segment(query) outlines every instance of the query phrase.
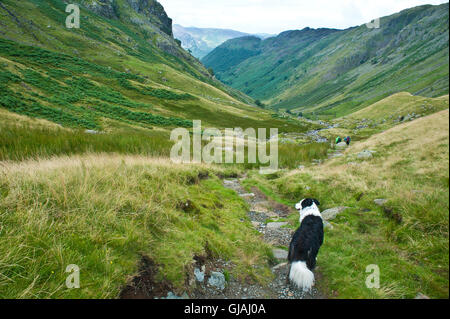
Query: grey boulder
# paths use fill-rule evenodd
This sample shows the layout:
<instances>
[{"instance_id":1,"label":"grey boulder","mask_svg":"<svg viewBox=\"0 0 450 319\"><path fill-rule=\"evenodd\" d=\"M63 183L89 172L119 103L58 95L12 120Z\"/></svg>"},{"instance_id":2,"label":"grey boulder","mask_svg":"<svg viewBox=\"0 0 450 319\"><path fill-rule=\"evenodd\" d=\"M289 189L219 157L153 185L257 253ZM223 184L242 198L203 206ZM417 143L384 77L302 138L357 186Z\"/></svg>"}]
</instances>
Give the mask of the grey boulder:
<instances>
[{"instance_id":1,"label":"grey boulder","mask_svg":"<svg viewBox=\"0 0 450 319\"><path fill-rule=\"evenodd\" d=\"M373 157L373 152L368 150L365 150L361 152L357 155L357 158L362 159L369 159Z\"/></svg>"},{"instance_id":2,"label":"grey boulder","mask_svg":"<svg viewBox=\"0 0 450 319\"><path fill-rule=\"evenodd\" d=\"M325 210L326 211L322 212L322 216L325 221L327 221L335 219L337 215L349 208L347 207L343 207L343 206L341 207L337 207Z\"/></svg>"}]
</instances>

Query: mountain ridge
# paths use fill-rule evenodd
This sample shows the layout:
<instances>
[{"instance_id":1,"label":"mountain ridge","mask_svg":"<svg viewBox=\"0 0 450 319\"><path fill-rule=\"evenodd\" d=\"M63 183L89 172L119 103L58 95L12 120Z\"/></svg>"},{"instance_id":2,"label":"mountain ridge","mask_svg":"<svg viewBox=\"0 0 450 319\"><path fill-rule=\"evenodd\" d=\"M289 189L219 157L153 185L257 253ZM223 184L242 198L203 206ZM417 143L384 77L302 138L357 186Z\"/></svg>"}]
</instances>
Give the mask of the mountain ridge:
<instances>
[{"instance_id":1,"label":"mountain ridge","mask_svg":"<svg viewBox=\"0 0 450 319\"><path fill-rule=\"evenodd\" d=\"M256 54L245 56L239 52L245 45L243 39L232 39L218 47L202 60L205 65L214 69L218 78L227 84L278 109L289 109L313 116L318 115L330 118L337 117L353 112L389 95L401 91L428 96L448 95L448 3L437 6L427 5L407 9L393 15L380 18L380 29L370 28L363 25L342 30L332 29L309 29L285 31L276 37L263 40L252 52ZM227 59L240 62L224 64ZM417 82L413 77L422 79Z\"/></svg>"}]
</instances>

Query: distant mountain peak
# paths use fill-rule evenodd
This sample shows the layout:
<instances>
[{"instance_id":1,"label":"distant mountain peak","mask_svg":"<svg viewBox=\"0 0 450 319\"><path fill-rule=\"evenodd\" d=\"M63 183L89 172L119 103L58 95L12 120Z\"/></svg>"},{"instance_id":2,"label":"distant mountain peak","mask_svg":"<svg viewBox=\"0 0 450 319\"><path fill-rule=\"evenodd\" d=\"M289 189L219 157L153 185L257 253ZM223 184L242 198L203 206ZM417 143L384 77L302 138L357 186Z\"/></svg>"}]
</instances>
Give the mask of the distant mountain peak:
<instances>
[{"instance_id":1,"label":"distant mountain peak","mask_svg":"<svg viewBox=\"0 0 450 319\"><path fill-rule=\"evenodd\" d=\"M247 33L230 29L210 28L189 27L185 27L175 23L174 28L174 37L180 40L182 43L183 48L190 51L197 58L201 59L217 47L229 40L232 39L249 36L260 38L266 38L272 35L264 34L254 34L254 35Z\"/></svg>"},{"instance_id":2,"label":"distant mountain peak","mask_svg":"<svg viewBox=\"0 0 450 319\"><path fill-rule=\"evenodd\" d=\"M162 31L171 36L173 36L172 23L172 19L168 17L168 16L163 7L158 1L154 0L127 0L131 7L138 13L151 16L156 18L159 23L157 23Z\"/></svg>"}]
</instances>

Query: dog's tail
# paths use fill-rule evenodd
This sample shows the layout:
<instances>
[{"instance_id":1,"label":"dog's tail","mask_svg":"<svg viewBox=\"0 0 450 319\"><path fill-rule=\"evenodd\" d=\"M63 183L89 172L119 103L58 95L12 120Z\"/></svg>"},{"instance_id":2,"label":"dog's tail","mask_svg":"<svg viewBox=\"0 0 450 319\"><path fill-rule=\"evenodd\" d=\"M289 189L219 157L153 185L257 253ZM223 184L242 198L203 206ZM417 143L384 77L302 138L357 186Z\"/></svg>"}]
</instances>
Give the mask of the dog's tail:
<instances>
[{"instance_id":1,"label":"dog's tail","mask_svg":"<svg viewBox=\"0 0 450 319\"><path fill-rule=\"evenodd\" d=\"M314 284L315 279L312 271L307 268L306 262L301 261L297 261L297 262L292 263L290 272L289 277L292 282L298 286L296 287L303 289L303 291L309 291L312 287Z\"/></svg>"}]
</instances>

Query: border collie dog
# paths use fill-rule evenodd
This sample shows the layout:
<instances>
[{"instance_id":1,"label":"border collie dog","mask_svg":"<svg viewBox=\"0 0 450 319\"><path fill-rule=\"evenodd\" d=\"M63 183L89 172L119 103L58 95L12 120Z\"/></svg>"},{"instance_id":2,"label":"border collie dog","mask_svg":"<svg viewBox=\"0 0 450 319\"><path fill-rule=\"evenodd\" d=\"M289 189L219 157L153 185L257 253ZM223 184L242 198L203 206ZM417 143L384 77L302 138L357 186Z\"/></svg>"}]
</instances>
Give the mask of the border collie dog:
<instances>
[{"instance_id":1,"label":"border collie dog","mask_svg":"<svg viewBox=\"0 0 450 319\"><path fill-rule=\"evenodd\" d=\"M288 260L289 267L287 281L293 282L296 286L304 291L309 291L314 284L314 276L313 271L316 264L316 257L323 242L324 236L322 215L317 207L321 204L315 199L306 198L294 206L300 212L300 226L293 236L289 249Z\"/></svg>"}]
</instances>

